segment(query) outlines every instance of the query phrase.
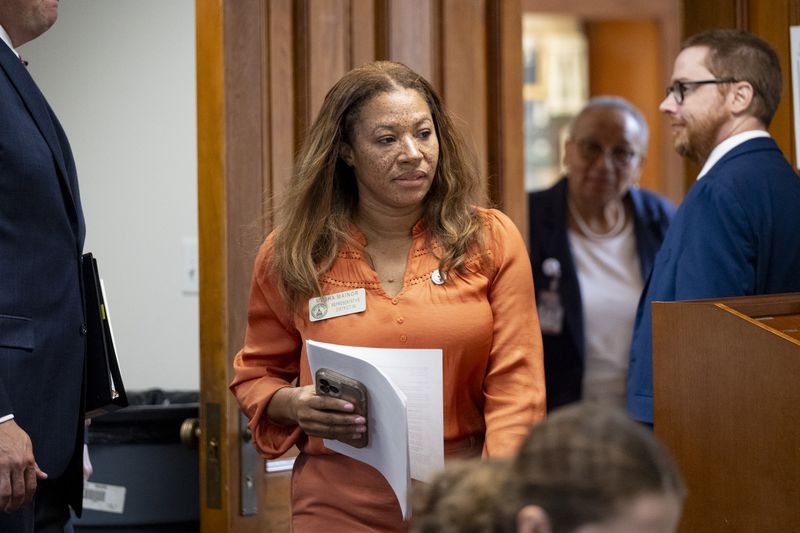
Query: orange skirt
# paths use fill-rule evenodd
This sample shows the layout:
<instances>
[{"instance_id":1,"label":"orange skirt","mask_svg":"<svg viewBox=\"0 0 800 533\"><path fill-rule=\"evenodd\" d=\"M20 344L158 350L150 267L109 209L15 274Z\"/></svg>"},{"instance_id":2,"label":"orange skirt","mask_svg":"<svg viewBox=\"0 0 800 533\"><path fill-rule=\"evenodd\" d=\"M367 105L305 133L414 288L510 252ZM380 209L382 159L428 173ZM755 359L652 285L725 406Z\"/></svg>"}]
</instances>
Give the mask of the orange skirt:
<instances>
[{"instance_id":1,"label":"orange skirt","mask_svg":"<svg viewBox=\"0 0 800 533\"><path fill-rule=\"evenodd\" d=\"M292 514L292 529L294 533L347 532L407 532L409 528L408 522L404 521L397 498L385 478L373 467L340 454L326 455L310 455L301 452L295 461L291 484Z\"/></svg>"},{"instance_id":2,"label":"orange skirt","mask_svg":"<svg viewBox=\"0 0 800 533\"><path fill-rule=\"evenodd\" d=\"M370 532L403 533L409 531L409 522L403 520L398 500L385 478L373 467L340 454L330 454L314 455L301 452L295 460L291 484L292 518L292 528L294 533L347 532ZM444 441L445 460L481 457L484 440L483 435L469 435L457 440Z\"/></svg>"}]
</instances>

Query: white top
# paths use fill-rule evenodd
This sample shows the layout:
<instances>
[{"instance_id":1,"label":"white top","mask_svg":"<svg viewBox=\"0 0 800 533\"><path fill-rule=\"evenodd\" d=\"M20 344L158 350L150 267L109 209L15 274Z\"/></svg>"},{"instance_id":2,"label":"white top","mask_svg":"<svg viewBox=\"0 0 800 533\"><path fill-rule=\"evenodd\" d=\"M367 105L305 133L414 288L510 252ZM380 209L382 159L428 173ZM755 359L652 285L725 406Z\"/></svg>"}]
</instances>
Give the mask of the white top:
<instances>
[{"instance_id":1,"label":"white top","mask_svg":"<svg viewBox=\"0 0 800 533\"><path fill-rule=\"evenodd\" d=\"M633 223L629 220L619 234L598 239L585 236L572 230L568 230L569 241L581 292L584 325L585 353L583 381L583 400L593 402L624 407L629 353L636 310L643 285Z\"/></svg>"},{"instance_id":2,"label":"white top","mask_svg":"<svg viewBox=\"0 0 800 533\"><path fill-rule=\"evenodd\" d=\"M764 130L750 130L732 136L722 141L714 148L703 166L701 171L696 180L701 179L704 175L708 173L715 164L726 154L737 146L752 139L762 137L770 137L768 132Z\"/></svg>"}]
</instances>

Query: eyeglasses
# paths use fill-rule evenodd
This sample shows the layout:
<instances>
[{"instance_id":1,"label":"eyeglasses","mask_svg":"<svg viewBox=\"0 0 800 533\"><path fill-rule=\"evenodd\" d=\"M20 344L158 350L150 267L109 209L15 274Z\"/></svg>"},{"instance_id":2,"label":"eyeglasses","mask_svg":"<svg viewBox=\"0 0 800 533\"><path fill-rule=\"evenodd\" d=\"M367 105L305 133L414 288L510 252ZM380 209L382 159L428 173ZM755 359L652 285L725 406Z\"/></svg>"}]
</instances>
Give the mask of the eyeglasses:
<instances>
[{"instance_id":1,"label":"eyeglasses","mask_svg":"<svg viewBox=\"0 0 800 533\"><path fill-rule=\"evenodd\" d=\"M731 78L727 78L723 79L717 79L693 81L676 81L666 88L666 96L672 95L678 105L682 105L684 101L687 88L698 85L715 84L736 83L738 80Z\"/></svg>"},{"instance_id":2,"label":"eyeglasses","mask_svg":"<svg viewBox=\"0 0 800 533\"><path fill-rule=\"evenodd\" d=\"M579 154L584 161L588 163L593 163L596 159L609 151L611 159L614 165L618 167L625 167L631 164L639 154L635 151L624 147L617 147L607 148L596 142L588 140L576 141Z\"/></svg>"}]
</instances>

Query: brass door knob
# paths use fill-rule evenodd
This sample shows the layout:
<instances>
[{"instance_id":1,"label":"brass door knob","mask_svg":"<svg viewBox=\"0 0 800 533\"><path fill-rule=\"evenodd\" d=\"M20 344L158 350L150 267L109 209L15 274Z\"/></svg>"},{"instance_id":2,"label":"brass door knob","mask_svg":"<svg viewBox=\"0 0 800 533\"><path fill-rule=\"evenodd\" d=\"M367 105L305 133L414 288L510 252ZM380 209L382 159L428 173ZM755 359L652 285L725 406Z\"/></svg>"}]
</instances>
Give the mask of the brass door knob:
<instances>
[{"instance_id":1,"label":"brass door knob","mask_svg":"<svg viewBox=\"0 0 800 533\"><path fill-rule=\"evenodd\" d=\"M195 449L198 447L201 431L200 422L198 418L187 418L182 423L180 429L180 440L188 449Z\"/></svg>"}]
</instances>

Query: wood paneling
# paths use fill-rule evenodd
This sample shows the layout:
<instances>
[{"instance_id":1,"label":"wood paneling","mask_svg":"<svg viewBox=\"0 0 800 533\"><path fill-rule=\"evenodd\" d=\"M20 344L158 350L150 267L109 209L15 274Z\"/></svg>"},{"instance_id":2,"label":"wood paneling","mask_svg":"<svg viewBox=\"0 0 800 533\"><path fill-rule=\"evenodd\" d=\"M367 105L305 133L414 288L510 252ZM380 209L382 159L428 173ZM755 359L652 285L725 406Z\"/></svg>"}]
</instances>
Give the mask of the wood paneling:
<instances>
[{"instance_id":1,"label":"wood paneling","mask_svg":"<svg viewBox=\"0 0 800 533\"><path fill-rule=\"evenodd\" d=\"M738 5L741 0L708 0L701 2L694 2L683 0L683 17L684 37L697 33L703 30L716 27L727 28L741 27L741 11Z\"/></svg>"},{"instance_id":2,"label":"wood paneling","mask_svg":"<svg viewBox=\"0 0 800 533\"><path fill-rule=\"evenodd\" d=\"M268 32L265 38L269 61L269 76L265 86L269 97L266 121L269 138L265 144L268 153L266 157L269 162L269 175L264 178L264 194L270 208L275 207L273 198L279 196L285 191L290 179L298 143L295 120L295 84L293 43L294 39L293 31L292 0L269 0Z\"/></svg>"},{"instance_id":3,"label":"wood paneling","mask_svg":"<svg viewBox=\"0 0 800 533\"><path fill-rule=\"evenodd\" d=\"M301 104L303 113L306 118L306 125L310 125L315 117L328 90L349 69L350 59L348 34L350 13L348 0L304 0L298 2L297 23L298 27L297 38L298 48L296 70L297 75L305 75L298 89L305 94Z\"/></svg>"},{"instance_id":4,"label":"wood paneling","mask_svg":"<svg viewBox=\"0 0 800 533\"><path fill-rule=\"evenodd\" d=\"M259 533L286 533L291 531L290 525L291 521L290 508L291 478L291 472L280 472L276 473L265 474L264 484L266 488L264 497L261 503L263 506L262 514L268 517L266 528Z\"/></svg>"},{"instance_id":5,"label":"wood paneling","mask_svg":"<svg viewBox=\"0 0 800 533\"><path fill-rule=\"evenodd\" d=\"M225 359L228 363L241 346L247 321L247 304L249 297L249 283L256 246L263 237L263 190L265 143L269 138L265 127L264 82L267 58L263 46L266 18L265 5L259 0L242 0L225 4L223 16L224 34L225 118L224 130L225 156L224 191L225 199L224 224L227 232L221 248L210 253L222 253L226 261L224 284L227 313L226 322ZM245 428L241 426L238 405L226 388L232 377L229 363L225 372L221 398L215 399L223 408L222 427L230 458L224 478L224 506L230 506L226 513L229 527L244 531L255 531L263 529L263 516L241 517L238 511L241 505L239 459L241 436Z\"/></svg>"},{"instance_id":6,"label":"wood paneling","mask_svg":"<svg viewBox=\"0 0 800 533\"><path fill-rule=\"evenodd\" d=\"M522 68L522 11L519 2L488 2L487 15L488 24L487 99L489 103L487 122L488 190L491 201L503 207L504 212L515 221L527 242L528 227L527 204L524 193L524 145L523 104L521 90L523 83Z\"/></svg>"},{"instance_id":7,"label":"wood paneling","mask_svg":"<svg viewBox=\"0 0 800 533\"><path fill-rule=\"evenodd\" d=\"M662 77L660 40L658 23L652 20L625 20L621 21L595 21L586 24L586 33L589 44L590 84L590 96L619 95L624 97L641 110L651 130L647 151L648 155L641 179L641 186L653 190L662 190L664 159L664 152L671 150L669 139L665 139L660 124L664 120L658 109L662 97L665 84Z\"/></svg>"},{"instance_id":8,"label":"wood paneling","mask_svg":"<svg viewBox=\"0 0 800 533\"><path fill-rule=\"evenodd\" d=\"M800 424L800 415L796 408L800 395L796 382L800 366L800 341L770 328L729 307L726 298L717 302L656 302L653 306L653 358L655 431L670 450L682 472L688 488L679 531L711 533L787 532L796 530L800 520L798 477L800 473L800 455L795 428ZM768 297L753 297L756 307L768 307ZM784 307L785 297L779 295L777 308ZM795 310L800 299L794 294ZM774 308L768 314L778 314Z\"/></svg>"},{"instance_id":9,"label":"wood paneling","mask_svg":"<svg viewBox=\"0 0 800 533\"><path fill-rule=\"evenodd\" d=\"M439 14L435 0L416 0L412 2L405 0L385 0L382 11L387 32L384 37L385 45L385 57L380 58L402 62L426 78L436 87L441 89L441 81L439 67L440 44L438 40L437 25Z\"/></svg>"},{"instance_id":10,"label":"wood paneling","mask_svg":"<svg viewBox=\"0 0 800 533\"><path fill-rule=\"evenodd\" d=\"M472 144L477 155L480 166L480 175L485 178L488 173L487 132L487 109L485 105L476 105L476 102L487 102L486 3L481 0L442 0L442 22L441 26L442 38L441 60L443 75L441 94L448 109L457 123L464 132L468 142Z\"/></svg>"},{"instance_id":11,"label":"wood paneling","mask_svg":"<svg viewBox=\"0 0 800 533\"><path fill-rule=\"evenodd\" d=\"M377 31L376 22L378 11L374 0L351 0L350 13L350 31L351 47L350 52L351 58L350 63L351 69L379 58L377 51Z\"/></svg>"},{"instance_id":12,"label":"wood paneling","mask_svg":"<svg viewBox=\"0 0 800 533\"><path fill-rule=\"evenodd\" d=\"M557 13L574 15L593 20L617 20L622 18L639 19L659 19L677 13L678 2L664 1L617 0L522 0L523 11L538 13Z\"/></svg>"}]
</instances>

